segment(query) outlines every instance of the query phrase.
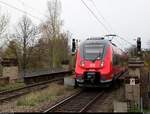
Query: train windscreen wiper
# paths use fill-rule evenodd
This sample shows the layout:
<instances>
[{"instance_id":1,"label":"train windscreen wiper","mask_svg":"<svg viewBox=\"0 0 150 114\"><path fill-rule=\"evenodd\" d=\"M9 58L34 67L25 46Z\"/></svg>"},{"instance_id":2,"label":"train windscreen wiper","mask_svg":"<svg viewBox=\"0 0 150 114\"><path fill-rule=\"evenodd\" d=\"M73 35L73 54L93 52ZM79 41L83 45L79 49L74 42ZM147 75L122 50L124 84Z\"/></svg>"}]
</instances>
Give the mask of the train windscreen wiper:
<instances>
[{"instance_id":1,"label":"train windscreen wiper","mask_svg":"<svg viewBox=\"0 0 150 114\"><path fill-rule=\"evenodd\" d=\"M100 53L91 61L95 62L97 60L100 60ZM99 59L98 58L99 56Z\"/></svg>"}]
</instances>

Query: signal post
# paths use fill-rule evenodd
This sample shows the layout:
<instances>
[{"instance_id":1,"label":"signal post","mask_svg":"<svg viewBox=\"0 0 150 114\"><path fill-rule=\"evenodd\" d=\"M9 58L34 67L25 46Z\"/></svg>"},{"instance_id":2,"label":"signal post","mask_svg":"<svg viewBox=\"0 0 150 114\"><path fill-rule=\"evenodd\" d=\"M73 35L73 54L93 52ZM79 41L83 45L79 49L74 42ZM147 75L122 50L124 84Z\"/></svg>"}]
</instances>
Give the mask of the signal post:
<instances>
[{"instance_id":1,"label":"signal post","mask_svg":"<svg viewBox=\"0 0 150 114\"><path fill-rule=\"evenodd\" d=\"M127 105L127 109L132 109L132 111L134 110L138 111L143 112L143 108L148 108L149 103L148 94L148 86L149 86L148 82L150 82L149 80L148 73L147 69L144 66L144 60L142 60L141 45L141 38L137 38L137 53L135 57L133 57L129 58L128 63L128 75L124 77L123 78L124 82L125 102L120 102L114 103L114 110L116 110L116 112L124 112ZM119 108L116 107L118 106Z\"/></svg>"},{"instance_id":2,"label":"signal post","mask_svg":"<svg viewBox=\"0 0 150 114\"><path fill-rule=\"evenodd\" d=\"M130 108L135 109L135 107L139 109L140 109L141 112L143 112L143 104L146 105L147 105L145 101L147 100L145 99L143 100L144 97L147 96L148 80L148 74L144 67L144 60L142 60L141 47L141 38L137 38L137 53L136 57L130 58L129 59L128 64L128 68L129 74L125 79L125 98L127 101L129 109Z\"/></svg>"},{"instance_id":3,"label":"signal post","mask_svg":"<svg viewBox=\"0 0 150 114\"><path fill-rule=\"evenodd\" d=\"M72 46L71 51L71 55L70 66L70 70L74 71L75 67L75 57L76 53L80 40L76 39L72 39L72 44L71 48ZM64 85L69 86L71 86L76 87L75 76L73 71L73 75L68 77L64 78Z\"/></svg>"},{"instance_id":4,"label":"signal post","mask_svg":"<svg viewBox=\"0 0 150 114\"><path fill-rule=\"evenodd\" d=\"M142 87L142 80L141 82L142 74L141 76L142 72L141 73L143 66L144 68L144 62L139 59L141 58L130 58L128 62L128 68L129 74L125 79L125 97L128 102L128 106L131 108L137 107L141 109L142 106L143 108L141 101L143 99L141 99L143 95L142 94L141 85Z\"/></svg>"}]
</instances>

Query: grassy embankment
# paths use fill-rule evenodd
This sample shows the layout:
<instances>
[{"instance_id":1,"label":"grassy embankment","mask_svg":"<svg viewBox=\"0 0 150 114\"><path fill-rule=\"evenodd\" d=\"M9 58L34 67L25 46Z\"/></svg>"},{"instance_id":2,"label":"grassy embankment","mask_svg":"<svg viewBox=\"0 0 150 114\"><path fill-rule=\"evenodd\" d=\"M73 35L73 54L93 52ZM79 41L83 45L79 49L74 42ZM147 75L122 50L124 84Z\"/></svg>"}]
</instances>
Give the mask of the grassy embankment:
<instances>
[{"instance_id":1,"label":"grassy embankment","mask_svg":"<svg viewBox=\"0 0 150 114\"><path fill-rule=\"evenodd\" d=\"M23 97L17 101L17 105L20 106L36 106L40 103L42 103L46 101L48 101L48 102L57 100L58 97L62 95L65 95L66 93L76 91L76 90L71 87L65 87L62 85L58 85L54 83L53 84L49 84L51 85L46 89L39 91L33 92Z\"/></svg>"},{"instance_id":2,"label":"grassy embankment","mask_svg":"<svg viewBox=\"0 0 150 114\"><path fill-rule=\"evenodd\" d=\"M25 85L23 82L17 81L17 82L13 84L3 85L5 86L0 86L0 91L11 90L16 89L22 87L26 86Z\"/></svg>"}]
</instances>

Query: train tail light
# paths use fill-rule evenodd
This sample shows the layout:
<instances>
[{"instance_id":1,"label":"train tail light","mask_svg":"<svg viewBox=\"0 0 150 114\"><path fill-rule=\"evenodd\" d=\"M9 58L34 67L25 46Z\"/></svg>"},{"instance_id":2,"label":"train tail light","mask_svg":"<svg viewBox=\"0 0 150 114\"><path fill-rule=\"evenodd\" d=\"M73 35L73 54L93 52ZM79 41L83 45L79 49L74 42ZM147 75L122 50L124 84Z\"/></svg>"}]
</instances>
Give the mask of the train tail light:
<instances>
[{"instance_id":1,"label":"train tail light","mask_svg":"<svg viewBox=\"0 0 150 114\"><path fill-rule=\"evenodd\" d=\"M81 61L80 64L82 67L85 67L85 62L83 61Z\"/></svg>"}]
</instances>

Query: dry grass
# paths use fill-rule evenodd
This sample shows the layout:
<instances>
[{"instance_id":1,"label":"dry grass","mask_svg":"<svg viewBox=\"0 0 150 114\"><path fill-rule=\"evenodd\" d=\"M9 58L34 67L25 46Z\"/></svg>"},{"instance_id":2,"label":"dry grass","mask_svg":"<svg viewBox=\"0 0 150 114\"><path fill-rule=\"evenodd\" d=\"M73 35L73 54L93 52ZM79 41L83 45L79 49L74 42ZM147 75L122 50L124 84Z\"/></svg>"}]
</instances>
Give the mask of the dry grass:
<instances>
[{"instance_id":1,"label":"dry grass","mask_svg":"<svg viewBox=\"0 0 150 114\"><path fill-rule=\"evenodd\" d=\"M15 89L22 87L26 86L25 85L23 82L17 82L13 84L9 84L4 86L0 86L0 91L10 90Z\"/></svg>"},{"instance_id":2,"label":"dry grass","mask_svg":"<svg viewBox=\"0 0 150 114\"><path fill-rule=\"evenodd\" d=\"M17 105L20 106L37 106L39 103L47 101L52 101L58 99L56 98L68 91L72 91L74 89L70 88L67 88L62 85L58 85L54 83L52 84L50 84L50 86L48 88L41 91L37 91L29 94L23 97L17 101Z\"/></svg>"}]
</instances>

